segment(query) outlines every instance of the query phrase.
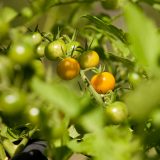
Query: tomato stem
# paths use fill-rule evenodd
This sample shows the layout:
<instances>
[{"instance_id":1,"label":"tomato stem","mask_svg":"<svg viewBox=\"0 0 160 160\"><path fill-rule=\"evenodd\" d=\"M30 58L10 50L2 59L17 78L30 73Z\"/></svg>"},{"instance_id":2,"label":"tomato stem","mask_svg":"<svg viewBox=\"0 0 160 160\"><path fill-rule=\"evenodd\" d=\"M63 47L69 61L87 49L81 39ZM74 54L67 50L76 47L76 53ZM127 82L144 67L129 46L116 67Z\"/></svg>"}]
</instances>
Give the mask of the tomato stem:
<instances>
[{"instance_id":1,"label":"tomato stem","mask_svg":"<svg viewBox=\"0 0 160 160\"><path fill-rule=\"evenodd\" d=\"M94 89L90 83L83 70L81 70L80 73L80 75L82 79L89 91L93 96L98 103L102 105L103 103L103 101L101 97Z\"/></svg>"},{"instance_id":2,"label":"tomato stem","mask_svg":"<svg viewBox=\"0 0 160 160\"><path fill-rule=\"evenodd\" d=\"M4 160L8 158L7 157L3 146L1 142L0 145L0 159Z\"/></svg>"},{"instance_id":3,"label":"tomato stem","mask_svg":"<svg viewBox=\"0 0 160 160\"><path fill-rule=\"evenodd\" d=\"M15 155L23 150L24 148L27 144L30 138L30 136L31 138L33 134L37 131L37 127L34 127L33 129L29 131L28 135L24 138L22 140L17 146L16 151L15 149L14 155Z\"/></svg>"},{"instance_id":4,"label":"tomato stem","mask_svg":"<svg viewBox=\"0 0 160 160\"><path fill-rule=\"evenodd\" d=\"M11 158L12 157L13 157L15 151L17 146L12 143L9 139L5 138L2 140L2 144L4 148Z\"/></svg>"}]
</instances>

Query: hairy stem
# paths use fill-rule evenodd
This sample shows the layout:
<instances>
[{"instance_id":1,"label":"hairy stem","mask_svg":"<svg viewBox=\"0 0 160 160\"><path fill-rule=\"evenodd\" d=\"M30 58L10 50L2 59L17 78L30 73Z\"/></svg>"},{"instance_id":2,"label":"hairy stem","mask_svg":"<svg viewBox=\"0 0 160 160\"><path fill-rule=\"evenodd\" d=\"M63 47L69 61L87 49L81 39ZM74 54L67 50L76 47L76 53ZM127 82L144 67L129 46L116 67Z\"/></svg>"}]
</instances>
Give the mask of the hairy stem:
<instances>
[{"instance_id":1,"label":"hairy stem","mask_svg":"<svg viewBox=\"0 0 160 160\"><path fill-rule=\"evenodd\" d=\"M95 99L99 104L103 104L103 101L101 97L94 89L90 83L83 70L81 70L80 73L80 75L82 79L89 91L93 96Z\"/></svg>"}]
</instances>

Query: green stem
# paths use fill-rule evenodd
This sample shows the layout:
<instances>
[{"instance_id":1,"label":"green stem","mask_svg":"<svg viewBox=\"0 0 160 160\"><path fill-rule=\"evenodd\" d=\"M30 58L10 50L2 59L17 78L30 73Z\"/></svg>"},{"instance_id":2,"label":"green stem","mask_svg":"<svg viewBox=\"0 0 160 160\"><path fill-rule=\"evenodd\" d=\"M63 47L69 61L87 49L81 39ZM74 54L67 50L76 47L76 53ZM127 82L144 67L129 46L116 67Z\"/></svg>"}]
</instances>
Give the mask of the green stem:
<instances>
[{"instance_id":1,"label":"green stem","mask_svg":"<svg viewBox=\"0 0 160 160\"><path fill-rule=\"evenodd\" d=\"M103 103L103 101L101 97L94 89L90 83L84 72L86 71L81 70L80 73L80 75L83 81L87 87L89 91L93 96L98 103L102 105Z\"/></svg>"},{"instance_id":2,"label":"green stem","mask_svg":"<svg viewBox=\"0 0 160 160\"><path fill-rule=\"evenodd\" d=\"M0 160L5 160L7 157L3 146L1 142L0 144Z\"/></svg>"},{"instance_id":3,"label":"green stem","mask_svg":"<svg viewBox=\"0 0 160 160\"><path fill-rule=\"evenodd\" d=\"M2 142L3 146L6 151L9 155L11 157L13 157L15 151L17 146L12 143L9 139L5 138L2 140Z\"/></svg>"},{"instance_id":4,"label":"green stem","mask_svg":"<svg viewBox=\"0 0 160 160\"><path fill-rule=\"evenodd\" d=\"M15 149L14 155L15 155L23 150L24 148L27 144L30 138L30 136L31 138L33 134L37 131L37 127L33 128L33 129L29 131L28 136L27 136L24 138L22 140L17 146L16 151Z\"/></svg>"}]
</instances>

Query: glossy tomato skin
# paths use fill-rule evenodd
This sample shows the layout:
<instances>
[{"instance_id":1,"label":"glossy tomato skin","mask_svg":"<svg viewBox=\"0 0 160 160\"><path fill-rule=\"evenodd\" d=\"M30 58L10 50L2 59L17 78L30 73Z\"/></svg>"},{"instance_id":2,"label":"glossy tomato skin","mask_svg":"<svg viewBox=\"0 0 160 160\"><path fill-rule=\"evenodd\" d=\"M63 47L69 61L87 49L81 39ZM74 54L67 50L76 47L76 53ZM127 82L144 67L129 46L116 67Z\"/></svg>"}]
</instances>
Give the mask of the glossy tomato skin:
<instances>
[{"instance_id":1,"label":"glossy tomato skin","mask_svg":"<svg viewBox=\"0 0 160 160\"><path fill-rule=\"evenodd\" d=\"M58 58L58 57L62 57L66 52L67 50L65 42L61 39L57 39L59 40L56 40L48 44L45 49L45 56L50 60L54 60Z\"/></svg>"},{"instance_id":2,"label":"glossy tomato skin","mask_svg":"<svg viewBox=\"0 0 160 160\"><path fill-rule=\"evenodd\" d=\"M107 72L103 72L98 74L97 74L92 77L91 80L91 84L96 91L96 92L100 94L104 94L108 92L109 90L113 90L115 86L115 79L113 75L111 73Z\"/></svg>"},{"instance_id":3,"label":"glossy tomato skin","mask_svg":"<svg viewBox=\"0 0 160 160\"><path fill-rule=\"evenodd\" d=\"M40 33L38 32L34 32L32 35L32 41L34 45L37 45L41 43L42 39L42 37Z\"/></svg>"},{"instance_id":4,"label":"glossy tomato skin","mask_svg":"<svg viewBox=\"0 0 160 160\"><path fill-rule=\"evenodd\" d=\"M31 44L23 42L20 42L12 44L9 50L9 53L8 54L10 59L14 62L21 65L26 65L34 58L33 47Z\"/></svg>"},{"instance_id":5,"label":"glossy tomato skin","mask_svg":"<svg viewBox=\"0 0 160 160\"><path fill-rule=\"evenodd\" d=\"M62 79L66 80L70 80L76 77L76 75L77 77L80 71L80 66L77 60L73 59L75 58L67 57L69 58L66 58L59 62L58 66L57 67L57 73Z\"/></svg>"},{"instance_id":6,"label":"glossy tomato skin","mask_svg":"<svg viewBox=\"0 0 160 160\"><path fill-rule=\"evenodd\" d=\"M46 45L45 43L42 43L38 45L36 49L37 57L39 58L44 57L45 53L45 49Z\"/></svg>"},{"instance_id":7,"label":"glossy tomato skin","mask_svg":"<svg viewBox=\"0 0 160 160\"><path fill-rule=\"evenodd\" d=\"M130 72L128 75L128 79L132 87L136 87L142 80L141 76L136 72Z\"/></svg>"},{"instance_id":8,"label":"glossy tomato skin","mask_svg":"<svg viewBox=\"0 0 160 160\"><path fill-rule=\"evenodd\" d=\"M0 97L0 107L2 111L5 115L13 116L16 115L22 111L26 105L26 99L27 101L26 94L24 92L16 89L12 89L11 91L7 91L3 93L2 94Z\"/></svg>"},{"instance_id":9,"label":"glossy tomato skin","mask_svg":"<svg viewBox=\"0 0 160 160\"><path fill-rule=\"evenodd\" d=\"M40 119L40 109L37 107L31 106L33 107L28 107L28 108L25 115L27 119L27 121L34 125L39 125Z\"/></svg>"},{"instance_id":10,"label":"glossy tomato skin","mask_svg":"<svg viewBox=\"0 0 160 160\"><path fill-rule=\"evenodd\" d=\"M118 101L114 102L111 104L107 106L106 106L105 110L107 122L111 124L118 124L122 123L126 121L128 116L128 112L126 104L122 102Z\"/></svg>"},{"instance_id":11,"label":"glossy tomato skin","mask_svg":"<svg viewBox=\"0 0 160 160\"><path fill-rule=\"evenodd\" d=\"M81 52L80 53L80 48L81 46L79 42L77 41L72 41L66 44L67 49L67 53L72 54L72 57L77 58L78 58Z\"/></svg>"},{"instance_id":12,"label":"glossy tomato skin","mask_svg":"<svg viewBox=\"0 0 160 160\"><path fill-rule=\"evenodd\" d=\"M99 63L99 56L97 52L90 50L88 51L87 51L80 55L79 60L80 65L82 69L91 68L92 67L96 67Z\"/></svg>"}]
</instances>

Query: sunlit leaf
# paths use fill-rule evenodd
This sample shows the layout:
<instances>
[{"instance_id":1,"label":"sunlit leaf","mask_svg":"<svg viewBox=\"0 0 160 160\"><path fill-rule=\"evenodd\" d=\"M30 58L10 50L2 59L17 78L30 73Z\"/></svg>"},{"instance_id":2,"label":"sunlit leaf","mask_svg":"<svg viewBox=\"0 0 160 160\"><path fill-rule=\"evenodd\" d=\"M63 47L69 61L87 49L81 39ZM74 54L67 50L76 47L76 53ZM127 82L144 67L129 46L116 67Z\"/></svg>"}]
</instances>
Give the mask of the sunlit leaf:
<instances>
[{"instance_id":1,"label":"sunlit leaf","mask_svg":"<svg viewBox=\"0 0 160 160\"><path fill-rule=\"evenodd\" d=\"M102 30L109 36L114 39L116 39L122 41L123 43L127 43L126 39L122 30L109 23L106 23L108 22L102 20L95 16L87 15L88 16L83 16L88 19L92 22L92 23L96 25L97 28Z\"/></svg>"},{"instance_id":2,"label":"sunlit leaf","mask_svg":"<svg viewBox=\"0 0 160 160\"><path fill-rule=\"evenodd\" d=\"M86 154L87 155L93 156L93 159L96 160L105 160L109 159L120 160L132 160L134 159L139 160L139 156L135 158L136 154L134 156L134 150L135 152L138 148L138 143L134 141L131 141L132 137L132 135L128 128L120 128L116 126L109 126L111 127L107 127L103 130L93 133L86 134L83 138L82 141L78 142L79 141L75 140L70 141L68 145L73 151Z\"/></svg>"},{"instance_id":3,"label":"sunlit leaf","mask_svg":"<svg viewBox=\"0 0 160 160\"><path fill-rule=\"evenodd\" d=\"M0 19L6 20L5 21L5 22L9 22L15 18L18 14L13 8L5 7L1 9L0 10Z\"/></svg>"},{"instance_id":4,"label":"sunlit leaf","mask_svg":"<svg viewBox=\"0 0 160 160\"><path fill-rule=\"evenodd\" d=\"M143 84L142 84L133 91L127 95L125 99L127 106L128 106L131 117L135 119L137 121L142 121L146 120L151 112L152 111L156 108L159 103L160 87L160 81L158 78L157 80L153 80L149 82L143 82Z\"/></svg>"},{"instance_id":5,"label":"sunlit leaf","mask_svg":"<svg viewBox=\"0 0 160 160\"><path fill-rule=\"evenodd\" d=\"M143 12L133 5L129 3L125 8L125 12L126 22L128 27L130 40L131 42L131 49L136 58L139 62L140 63L146 66L148 66L153 70L157 69L158 62L157 61L158 55L160 50L159 43L159 38L156 26L155 25L150 19L145 16Z\"/></svg>"},{"instance_id":6,"label":"sunlit leaf","mask_svg":"<svg viewBox=\"0 0 160 160\"><path fill-rule=\"evenodd\" d=\"M57 107L63 112L72 117L72 116L76 116L81 111L83 107L82 105L86 105L84 103L82 104L79 102L81 101L79 96L75 94L75 93L65 86L63 84L59 83L48 84L39 80L40 79L35 78L32 82L32 87L37 94L38 94L44 99L51 103L55 104L55 107Z\"/></svg>"}]
</instances>

